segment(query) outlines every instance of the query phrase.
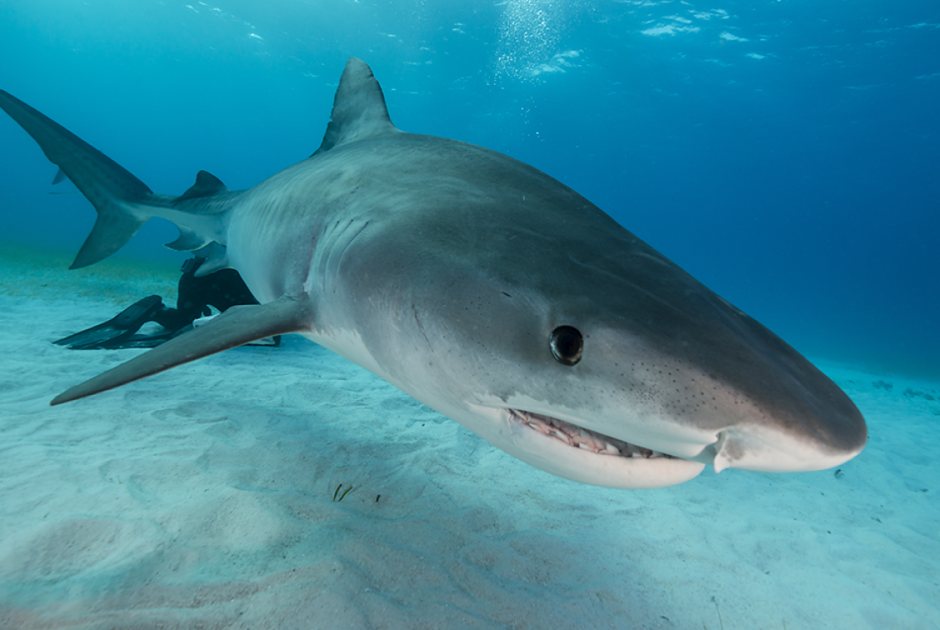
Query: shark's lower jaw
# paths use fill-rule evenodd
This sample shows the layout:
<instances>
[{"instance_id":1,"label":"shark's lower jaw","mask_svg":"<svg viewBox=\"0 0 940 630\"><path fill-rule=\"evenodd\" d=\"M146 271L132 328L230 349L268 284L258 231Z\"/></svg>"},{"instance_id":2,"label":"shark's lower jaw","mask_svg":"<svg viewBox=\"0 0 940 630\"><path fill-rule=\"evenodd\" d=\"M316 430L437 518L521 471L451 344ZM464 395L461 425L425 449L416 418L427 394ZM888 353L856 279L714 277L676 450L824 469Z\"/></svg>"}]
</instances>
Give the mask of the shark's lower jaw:
<instances>
[{"instance_id":1,"label":"shark's lower jaw","mask_svg":"<svg viewBox=\"0 0 940 630\"><path fill-rule=\"evenodd\" d=\"M614 488L658 488L685 482L701 473L705 464L653 450L583 428L565 420L516 408L500 408L500 415L508 432L492 434L492 443L517 458L546 472L578 482Z\"/></svg>"},{"instance_id":2,"label":"shark's lower jaw","mask_svg":"<svg viewBox=\"0 0 940 630\"><path fill-rule=\"evenodd\" d=\"M509 409L510 421L524 424L533 430L573 447L601 455L631 459L654 459L658 458L679 459L671 455L632 444L576 425L553 417L517 409Z\"/></svg>"}]
</instances>

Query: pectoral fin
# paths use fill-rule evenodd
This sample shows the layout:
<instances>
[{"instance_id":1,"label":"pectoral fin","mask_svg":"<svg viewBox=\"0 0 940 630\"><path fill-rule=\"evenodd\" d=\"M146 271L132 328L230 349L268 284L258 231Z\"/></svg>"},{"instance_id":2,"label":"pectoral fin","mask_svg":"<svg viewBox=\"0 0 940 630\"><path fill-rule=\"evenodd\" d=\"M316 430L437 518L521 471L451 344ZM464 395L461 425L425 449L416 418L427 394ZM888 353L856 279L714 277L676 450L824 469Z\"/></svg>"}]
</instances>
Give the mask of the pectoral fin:
<instances>
[{"instance_id":1,"label":"pectoral fin","mask_svg":"<svg viewBox=\"0 0 940 630\"><path fill-rule=\"evenodd\" d=\"M51 401L50 405L56 405L103 392L201 358L266 337L309 329L312 321L311 307L307 296L284 296L275 301L264 305L235 306L204 325L183 334L157 347L64 392Z\"/></svg>"}]
</instances>

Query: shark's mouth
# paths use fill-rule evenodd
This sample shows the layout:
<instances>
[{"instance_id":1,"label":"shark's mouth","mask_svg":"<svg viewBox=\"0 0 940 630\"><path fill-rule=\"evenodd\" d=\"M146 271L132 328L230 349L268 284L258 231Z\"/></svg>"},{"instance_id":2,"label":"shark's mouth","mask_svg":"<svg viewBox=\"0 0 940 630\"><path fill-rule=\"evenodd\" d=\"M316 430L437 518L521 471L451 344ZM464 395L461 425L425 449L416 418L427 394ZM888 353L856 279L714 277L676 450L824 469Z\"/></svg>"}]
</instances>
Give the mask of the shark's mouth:
<instances>
[{"instance_id":1,"label":"shark's mouth","mask_svg":"<svg viewBox=\"0 0 940 630\"><path fill-rule=\"evenodd\" d=\"M654 459L658 458L679 459L671 455L626 442L553 417L516 409L508 409L510 421L519 423L541 434L564 443L570 446L602 455L632 459Z\"/></svg>"}]
</instances>

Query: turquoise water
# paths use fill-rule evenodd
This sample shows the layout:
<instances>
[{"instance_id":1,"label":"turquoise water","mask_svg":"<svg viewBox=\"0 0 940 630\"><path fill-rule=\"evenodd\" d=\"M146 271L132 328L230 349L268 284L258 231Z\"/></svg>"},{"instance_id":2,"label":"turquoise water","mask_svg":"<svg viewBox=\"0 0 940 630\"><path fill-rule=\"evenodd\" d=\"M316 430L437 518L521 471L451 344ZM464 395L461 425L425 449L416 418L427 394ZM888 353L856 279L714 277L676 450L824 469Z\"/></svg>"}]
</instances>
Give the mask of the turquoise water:
<instances>
[{"instance_id":1,"label":"turquoise water","mask_svg":"<svg viewBox=\"0 0 940 630\"><path fill-rule=\"evenodd\" d=\"M94 219L94 211L70 183L51 185L56 169L18 126L0 114L0 235L2 251L0 415L0 626L21 627L396 627L938 628L936 465L940 411L940 250L940 8L934 3L681 2L367 2L13 1L0 6L0 85L112 157L158 192L180 194L204 168L233 189L246 188L309 155L320 145L343 64L353 55L371 64L398 128L481 144L534 165L585 195L632 231L814 360L850 395L869 420L869 448L839 470L797 475L710 471L686 485L649 493L602 490L558 480L523 465L342 359L293 336L279 351L236 350L81 403L48 409L48 398L127 357L121 353L71 354L47 342L110 317L119 307L154 291L172 301L173 270L185 256L161 247L178 236L172 226L153 221L112 260L70 275L58 252L77 252ZM340 507L329 499L339 483L358 487Z\"/></svg>"},{"instance_id":2,"label":"turquoise water","mask_svg":"<svg viewBox=\"0 0 940 630\"><path fill-rule=\"evenodd\" d=\"M63 124L133 172L155 191L178 194L190 186L198 169L210 170L231 188L246 188L313 152L323 135L338 78L349 55L368 61L385 90L393 122L406 131L446 136L493 148L536 166L574 188L711 287L805 352L928 376L940 376L940 333L937 326L940 216L940 121L940 7L927 0L890 4L869 1L831 4L780 2L671 3L510 0L503 2L156 2L15 0L0 7L0 56L0 86ZM5 117L0 122L0 197L4 206L0 229L8 239L66 245L75 252L95 216L82 198L50 183L55 172L26 135ZM125 250L133 256L167 256L159 244L175 237L172 227L155 225Z\"/></svg>"}]
</instances>

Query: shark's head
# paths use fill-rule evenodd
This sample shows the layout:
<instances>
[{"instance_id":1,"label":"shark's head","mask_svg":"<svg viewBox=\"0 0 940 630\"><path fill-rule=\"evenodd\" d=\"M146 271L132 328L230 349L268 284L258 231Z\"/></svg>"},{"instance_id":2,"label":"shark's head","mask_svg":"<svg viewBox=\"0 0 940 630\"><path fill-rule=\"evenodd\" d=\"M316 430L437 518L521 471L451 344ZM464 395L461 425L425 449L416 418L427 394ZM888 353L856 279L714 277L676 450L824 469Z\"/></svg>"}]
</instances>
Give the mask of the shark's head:
<instances>
[{"instance_id":1,"label":"shark's head","mask_svg":"<svg viewBox=\"0 0 940 630\"><path fill-rule=\"evenodd\" d=\"M705 466L775 472L810 471L836 466L857 454L866 444L866 425L855 405L829 378L773 333L722 299L571 190L521 164L503 162L498 176L470 156L461 171L489 181L500 178L500 198L493 212L483 212L475 205L494 201L473 196L473 181L465 191L425 191L425 199L449 210L410 208L414 222L393 213L391 222L368 225L343 268L343 286L350 287L369 359L365 364L410 394L474 431L502 450L545 471L580 482L623 488L659 487L683 482L699 474ZM486 225L470 225L468 216L487 216Z\"/></svg>"}]
</instances>

